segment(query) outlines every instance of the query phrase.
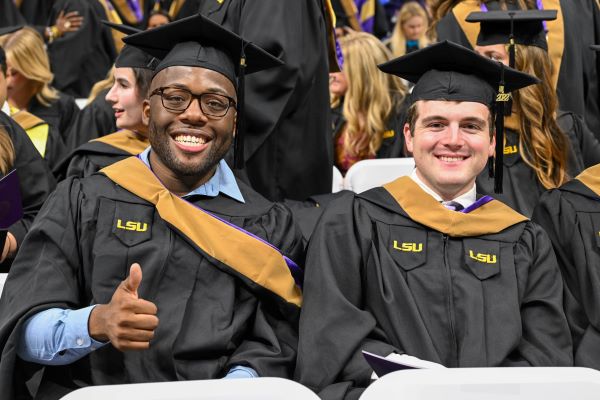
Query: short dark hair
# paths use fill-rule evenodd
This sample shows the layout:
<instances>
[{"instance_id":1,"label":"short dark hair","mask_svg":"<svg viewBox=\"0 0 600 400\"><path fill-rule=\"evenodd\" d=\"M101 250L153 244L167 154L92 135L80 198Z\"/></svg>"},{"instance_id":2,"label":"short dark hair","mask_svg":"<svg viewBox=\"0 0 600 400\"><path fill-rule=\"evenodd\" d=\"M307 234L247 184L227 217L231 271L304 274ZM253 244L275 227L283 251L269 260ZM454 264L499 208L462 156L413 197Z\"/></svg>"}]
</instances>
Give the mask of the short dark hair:
<instances>
[{"instance_id":1,"label":"short dark hair","mask_svg":"<svg viewBox=\"0 0 600 400\"><path fill-rule=\"evenodd\" d=\"M148 96L148 92L150 87L153 71L145 68L132 68L134 75L136 83L137 92L142 98L146 98Z\"/></svg>"},{"instance_id":2,"label":"short dark hair","mask_svg":"<svg viewBox=\"0 0 600 400\"><path fill-rule=\"evenodd\" d=\"M418 120L419 115L418 112L418 101L415 101L408 109L406 114L406 118L405 122L409 124L409 129L412 137L413 137L417 119ZM489 113L488 122L490 137L492 137L494 133L495 127L493 123L494 119L494 113L491 107L488 107ZM448 100L442 99L438 99L441 101L446 101Z\"/></svg>"}]
</instances>

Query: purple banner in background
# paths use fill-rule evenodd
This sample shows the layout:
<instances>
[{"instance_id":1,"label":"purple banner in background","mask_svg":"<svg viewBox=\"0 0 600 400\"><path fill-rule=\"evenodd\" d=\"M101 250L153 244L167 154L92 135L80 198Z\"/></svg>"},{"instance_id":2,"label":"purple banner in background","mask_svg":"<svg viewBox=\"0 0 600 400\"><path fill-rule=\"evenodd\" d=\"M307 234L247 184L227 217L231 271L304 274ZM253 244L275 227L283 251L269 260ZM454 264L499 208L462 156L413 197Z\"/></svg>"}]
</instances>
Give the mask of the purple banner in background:
<instances>
[{"instance_id":1,"label":"purple banner in background","mask_svg":"<svg viewBox=\"0 0 600 400\"><path fill-rule=\"evenodd\" d=\"M3 178L0 181L0 229L7 229L22 218L23 214L21 196L19 182L16 170L13 170Z\"/></svg>"}]
</instances>

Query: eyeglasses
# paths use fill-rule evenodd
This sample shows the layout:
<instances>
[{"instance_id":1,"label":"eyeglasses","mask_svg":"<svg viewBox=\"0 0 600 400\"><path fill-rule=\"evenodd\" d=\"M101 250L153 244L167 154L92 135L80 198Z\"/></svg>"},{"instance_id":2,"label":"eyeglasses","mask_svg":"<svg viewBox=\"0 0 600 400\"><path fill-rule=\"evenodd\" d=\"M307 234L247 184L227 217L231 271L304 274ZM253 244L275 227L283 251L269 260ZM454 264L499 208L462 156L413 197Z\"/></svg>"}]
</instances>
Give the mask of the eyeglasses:
<instances>
[{"instance_id":1,"label":"eyeglasses","mask_svg":"<svg viewBox=\"0 0 600 400\"><path fill-rule=\"evenodd\" d=\"M214 93L207 93L195 94L185 88L169 87L161 87L154 90L149 96L160 95L162 104L164 108L170 111L181 113L188 109L194 99L198 99L202 112L206 115L216 117L222 117L226 115L230 107L236 108L236 103L234 99L228 96Z\"/></svg>"}]
</instances>

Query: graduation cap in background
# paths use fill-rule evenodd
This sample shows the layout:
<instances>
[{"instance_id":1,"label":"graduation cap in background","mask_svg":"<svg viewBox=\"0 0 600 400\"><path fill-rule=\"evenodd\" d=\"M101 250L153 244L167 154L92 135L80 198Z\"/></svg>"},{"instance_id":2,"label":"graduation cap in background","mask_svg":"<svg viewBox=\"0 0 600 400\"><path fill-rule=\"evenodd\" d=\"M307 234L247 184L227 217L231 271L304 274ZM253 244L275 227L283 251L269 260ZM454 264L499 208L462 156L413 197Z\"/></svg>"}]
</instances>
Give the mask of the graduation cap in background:
<instances>
[{"instance_id":1,"label":"graduation cap in background","mask_svg":"<svg viewBox=\"0 0 600 400\"><path fill-rule=\"evenodd\" d=\"M409 98L409 106L419 100L434 100L478 102L491 108L495 116L496 142L494 172L494 189L496 193L502 193L503 152L504 132L504 107L511 97L510 92L540 82L537 78L505 66L499 62L491 60L455 43L443 41L379 65L381 71L398 76L416 84Z\"/></svg>"},{"instance_id":2,"label":"graduation cap in background","mask_svg":"<svg viewBox=\"0 0 600 400\"><path fill-rule=\"evenodd\" d=\"M131 46L125 45L115 60L115 67L120 68L141 68L153 70L155 68L159 61L151 55L135 47ZM127 35L131 35L137 33L142 32L141 30L122 24L117 24L104 20L101 23Z\"/></svg>"},{"instance_id":3,"label":"graduation cap in background","mask_svg":"<svg viewBox=\"0 0 600 400\"><path fill-rule=\"evenodd\" d=\"M0 36L1 36L12 33L19 30L23 28L23 26L21 25L16 25L18 26L14 26L4 27L0 28ZM5 64L6 62L6 55L1 46L0 48L0 64Z\"/></svg>"},{"instance_id":4,"label":"graduation cap in background","mask_svg":"<svg viewBox=\"0 0 600 400\"><path fill-rule=\"evenodd\" d=\"M233 83L237 90L237 126L234 147L234 167L239 169L244 167L243 141L245 130L244 105L244 88L245 74L249 74L277 66L284 65L282 61L262 49L200 14L196 14L155 28L128 36L123 39L126 44L136 47L161 60L153 71L155 75L162 70L171 66L188 66L205 68L221 73Z\"/></svg>"},{"instance_id":5,"label":"graduation cap in background","mask_svg":"<svg viewBox=\"0 0 600 400\"><path fill-rule=\"evenodd\" d=\"M557 16L557 10L509 10L505 11L474 12L469 14L466 19L467 22L480 22L480 30L476 44L482 46L500 44L509 44L509 67L515 68L515 44L518 44L539 47L547 51L548 47L546 39L546 33L544 27L544 21L556 20Z\"/></svg>"}]
</instances>

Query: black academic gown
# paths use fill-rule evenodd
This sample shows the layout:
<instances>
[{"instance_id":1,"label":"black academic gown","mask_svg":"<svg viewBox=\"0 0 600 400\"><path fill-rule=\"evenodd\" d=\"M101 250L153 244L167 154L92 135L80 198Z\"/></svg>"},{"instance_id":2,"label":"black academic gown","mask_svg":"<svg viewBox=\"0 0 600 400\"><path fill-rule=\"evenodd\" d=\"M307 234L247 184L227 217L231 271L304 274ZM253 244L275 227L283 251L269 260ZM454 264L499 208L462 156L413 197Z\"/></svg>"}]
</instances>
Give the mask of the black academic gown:
<instances>
[{"instance_id":1,"label":"black academic gown","mask_svg":"<svg viewBox=\"0 0 600 400\"><path fill-rule=\"evenodd\" d=\"M68 141L66 144L68 149L72 150L89 141L100 137L107 134L107 132L113 132L117 131L115 114L110 103L107 102L105 98L110 88L99 92L92 102L86 105L78 114L67 136Z\"/></svg>"},{"instance_id":2,"label":"black academic gown","mask_svg":"<svg viewBox=\"0 0 600 400\"><path fill-rule=\"evenodd\" d=\"M30 101L27 107L27 111L48 123L50 127L56 129L59 133L64 143L68 141L67 135L70 133L71 127L80 111L73 97L59 91L59 98L51 102L49 106L42 105L35 96Z\"/></svg>"},{"instance_id":3,"label":"black academic gown","mask_svg":"<svg viewBox=\"0 0 600 400\"><path fill-rule=\"evenodd\" d=\"M16 6L13 0L0 0L0 28L5 27L18 25L23 24L26 22L24 18Z\"/></svg>"},{"instance_id":4,"label":"black academic gown","mask_svg":"<svg viewBox=\"0 0 600 400\"><path fill-rule=\"evenodd\" d=\"M564 281L564 294L565 308L573 339L575 365L597 369L600 369L600 296L600 277L599 273L600 257L600 192L600 166L597 165L586 170L575 179L562 186L543 195L533 214L533 220L544 228L552 240Z\"/></svg>"},{"instance_id":5,"label":"black academic gown","mask_svg":"<svg viewBox=\"0 0 600 400\"><path fill-rule=\"evenodd\" d=\"M19 8L20 12L26 20L28 25L39 26L53 26L55 21L48 21L48 17L50 14L53 6L56 1L54 0L22 0ZM49 24L48 22L53 22Z\"/></svg>"},{"instance_id":6,"label":"black academic gown","mask_svg":"<svg viewBox=\"0 0 600 400\"><path fill-rule=\"evenodd\" d=\"M268 201L241 182L245 205L224 195L213 198L198 197L192 200L193 205L169 193L147 167L138 159L132 157L83 180L75 178L61 182L38 216L14 264L0 300L0 384L4 397L11 398L28 390L22 385L28 375L42 367L21 361L14 354L22 323L32 314L53 307L78 309L96 303L108 303L120 282L127 276L130 264L137 262L142 266L143 279L138 292L141 297L156 304L160 321L148 351L119 352L109 344L68 366L45 368L39 392L42 398L56 399L77 387L90 385L222 378L233 365L244 365L255 369L260 376L290 377L293 370L297 344L297 320L302 297L281 255L277 250L198 210L197 206L271 243L292 259L302 261L302 243L288 208ZM147 192L139 196L123 186L133 185ZM160 197L161 202L155 207L153 201Z\"/></svg>"},{"instance_id":7,"label":"black academic gown","mask_svg":"<svg viewBox=\"0 0 600 400\"><path fill-rule=\"evenodd\" d=\"M54 77L53 86L62 91L77 98L86 98L95 83L105 78L117 55L110 28L100 22L108 19L103 7L98 1L78 0L56 0L49 17L50 24L53 24L61 10L70 11L77 11L85 19L82 26L78 31L68 33L48 45L48 52Z\"/></svg>"},{"instance_id":8,"label":"black academic gown","mask_svg":"<svg viewBox=\"0 0 600 400\"><path fill-rule=\"evenodd\" d=\"M333 156L330 129L329 114L327 30L323 0L269 0L253 1L227 0L220 2L212 0L202 0L199 11L221 25L237 33L284 61L286 65L246 76L245 113L247 124L245 147L246 172L253 188L271 200L291 199L302 200L314 194L325 193L331 191ZM241 3L243 7L241 28L239 21Z\"/></svg>"},{"instance_id":9,"label":"black academic gown","mask_svg":"<svg viewBox=\"0 0 600 400\"><path fill-rule=\"evenodd\" d=\"M356 195L350 193L337 199L327 208L309 243L307 255L296 379L317 391L323 399L357 398L361 389L369 384L372 371L361 354L362 349L385 357L395 351L451 367L546 366L572 365L572 345L567 323L562 307L562 280L550 242L542 229L495 199L468 214L447 210L408 177L403 177L387 185Z\"/></svg>"},{"instance_id":10,"label":"black academic gown","mask_svg":"<svg viewBox=\"0 0 600 400\"><path fill-rule=\"evenodd\" d=\"M15 150L15 157L14 168L18 173L24 215L22 219L10 227L9 230L15 237L19 246L20 246L33 221L39 210L50 193L54 190L56 183L47 165L29 139L25 131L13 120L0 111L0 123L10 136ZM0 272L6 272L10 265L10 260L0 265Z\"/></svg>"},{"instance_id":11,"label":"black academic gown","mask_svg":"<svg viewBox=\"0 0 600 400\"><path fill-rule=\"evenodd\" d=\"M554 59L553 54L561 54L554 62L558 62L559 69L557 87L557 94L561 110L570 111L582 116L594 135L600 140L599 72L600 64L596 64L595 53L588 48L590 44L600 43L600 12L595 0L542 0L545 9L555 9L559 7L563 23L555 26L549 25L550 35L548 39L550 47L550 56ZM449 40L470 48L474 46L479 28L479 24L458 21L472 11L481 11L478 0L465 0L440 20L436 28L438 41ZM553 48L558 45L559 49Z\"/></svg>"},{"instance_id":12,"label":"black academic gown","mask_svg":"<svg viewBox=\"0 0 600 400\"><path fill-rule=\"evenodd\" d=\"M477 179L478 192L490 195L505 203L520 213L530 217L541 195L547 190L539 181L533 169L523 161L519 149L519 136L515 131L505 130L505 137L506 142L504 152L503 193L499 194L494 193L494 179L490 178L487 169L482 172ZM557 121L562 130L566 133L569 140L570 146L567 171L570 177L576 176L587 167L600 163L600 144L587 127L581 118L571 113L560 112Z\"/></svg>"},{"instance_id":13,"label":"black academic gown","mask_svg":"<svg viewBox=\"0 0 600 400\"><path fill-rule=\"evenodd\" d=\"M62 171L66 166L66 177L76 177L83 178L91 175L105 167L114 163L120 161L133 155L138 155L147 148L150 144L147 138L142 138L130 131L126 130L122 130L109 135L104 136L100 139L91 141L77 148L65 162L61 168Z\"/></svg>"},{"instance_id":14,"label":"black academic gown","mask_svg":"<svg viewBox=\"0 0 600 400\"><path fill-rule=\"evenodd\" d=\"M52 126L30 113L24 110L20 110L11 117L25 130L29 133L29 129L41 129L47 133L44 147L41 142L38 150L48 165L51 171L55 171L58 166L67 154L67 150L60 134L56 126Z\"/></svg>"}]
</instances>

